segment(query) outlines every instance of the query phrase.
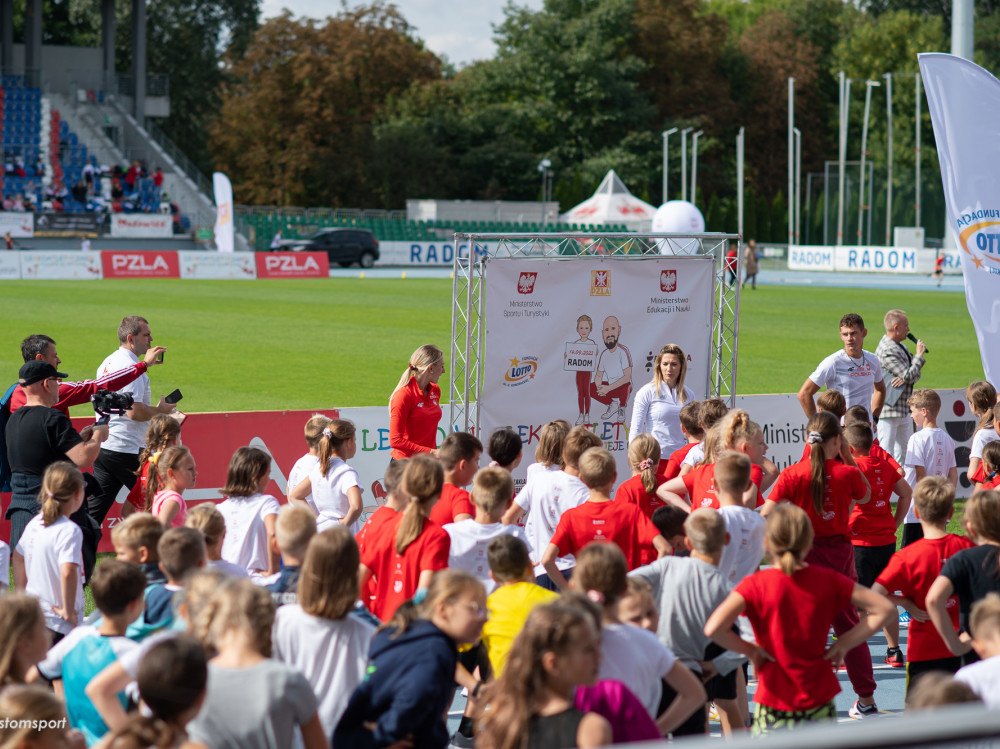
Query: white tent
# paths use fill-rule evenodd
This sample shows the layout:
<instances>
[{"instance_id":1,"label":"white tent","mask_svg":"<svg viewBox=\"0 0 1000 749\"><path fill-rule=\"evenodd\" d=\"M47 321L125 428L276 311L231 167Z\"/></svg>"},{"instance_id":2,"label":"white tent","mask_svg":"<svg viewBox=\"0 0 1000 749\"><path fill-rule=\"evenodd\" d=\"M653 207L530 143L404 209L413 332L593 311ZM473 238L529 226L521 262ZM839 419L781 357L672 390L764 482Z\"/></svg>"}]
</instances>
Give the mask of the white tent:
<instances>
[{"instance_id":1,"label":"white tent","mask_svg":"<svg viewBox=\"0 0 1000 749\"><path fill-rule=\"evenodd\" d=\"M648 229L656 211L655 207L633 196L614 170L610 170L602 181L592 197L581 203L562 215L560 221L569 223L603 225L625 225L632 230Z\"/></svg>"}]
</instances>

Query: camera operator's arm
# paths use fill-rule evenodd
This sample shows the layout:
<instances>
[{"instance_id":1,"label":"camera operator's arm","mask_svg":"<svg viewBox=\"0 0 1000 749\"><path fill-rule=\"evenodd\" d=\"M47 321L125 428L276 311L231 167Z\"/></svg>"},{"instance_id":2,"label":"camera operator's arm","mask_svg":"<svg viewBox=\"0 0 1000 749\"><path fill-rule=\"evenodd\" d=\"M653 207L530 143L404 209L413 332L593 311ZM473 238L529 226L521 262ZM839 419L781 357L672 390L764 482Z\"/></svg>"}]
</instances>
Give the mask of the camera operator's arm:
<instances>
[{"instance_id":1,"label":"camera operator's arm","mask_svg":"<svg viewBox=\"0 0 1000 749\"><path fill-rule=\"evenodd\" d=\"M59 390L59 401L53 406L59 410L64 410L76 405L87 403L92 395L100 390L118 391L126 387L145 373L149 367L162 363L157 361L157 356L165 351L165 347L156 346L149 349L143 360L120 370L102 375L95 380L86 380L79 382L61 382ZM14 408L19 407L23 403L18 403Z\"/></svg>"},{"instance_id":2,"label":"camera operator's arm","mask_svg":"<svg viewBox=\"0 0 1000 749\"><path fill-rule=\"evenodd\" d=\"M140 402L135 402L132 407L126 412L132 420L142 422L151 420L156 414L169 414L174 410L175 406L166 402L164 397L161 397L157 406L148 406Z\"/></svg>"},{"instance_id":3,"label":"camera operator's arm","mask_svg":"<svg viewBox=\"0 0 1000 749\"><path fill-rule=\"evenodd\" d=\"M82 441L66 451L67 457L79 467L91 465L98 455L100 450L100 445L108 438L108 428L105 424L99 427L91 426L86 427L80 434Z\"/></svg>"}]
</instances>

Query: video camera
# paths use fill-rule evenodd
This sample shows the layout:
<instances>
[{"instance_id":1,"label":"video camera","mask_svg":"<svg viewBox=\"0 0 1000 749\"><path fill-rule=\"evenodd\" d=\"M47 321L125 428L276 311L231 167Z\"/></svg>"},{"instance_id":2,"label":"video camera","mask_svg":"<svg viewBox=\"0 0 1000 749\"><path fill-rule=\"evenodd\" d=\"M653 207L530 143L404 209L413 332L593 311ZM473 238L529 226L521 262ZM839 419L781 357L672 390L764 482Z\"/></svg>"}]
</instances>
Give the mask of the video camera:
<instances>
[{"instance_id":1,"label":"video camera","mask_svg":"<svg viewBox=\"0 0 1000 749\"><path fill-rule=\"evenodd\" d=\"M95 425L100 426L108 423L112 415L120 415L124 414L133 407L134 399L131 394L105 390L99 390L90 398L96 414L100 416Z\"/></svg>"}]
</instances>

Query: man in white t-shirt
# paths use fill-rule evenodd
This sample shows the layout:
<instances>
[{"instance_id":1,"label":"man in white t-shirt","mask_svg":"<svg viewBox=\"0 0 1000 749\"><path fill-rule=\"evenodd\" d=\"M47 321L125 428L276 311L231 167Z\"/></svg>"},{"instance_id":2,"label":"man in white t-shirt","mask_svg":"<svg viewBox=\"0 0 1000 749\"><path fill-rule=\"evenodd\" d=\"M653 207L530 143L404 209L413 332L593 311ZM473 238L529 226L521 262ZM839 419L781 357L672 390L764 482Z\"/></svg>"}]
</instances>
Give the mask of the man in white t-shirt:
<instances>
[{"instance_id":1,"label":"man in white t-shirt","mask_svg":"<svg viewBox=\"0 0 1000 749\"><path fill-rule=\"evenodd\" d=\"M621 328L616 317L611 316L605 319L602 334L606 349L599 355L593 380L590 387L592 398L609 407L601 418L620 422L624 419L625 409L632 390L631 378L632 364L628 349L619 343Z\"/></svg>"},{"instance_id":2,"label":"man in white t-shirt","mask_svg":"<svg viewBox=\"0 0 1000 749\"><path fill-rule=\"evenodd\" d=\"M98 524L102 524L122 486L132 489L137 479L136 472L139 466L138 456L144 445L149 422L157 413L170 414L175 408L161 397L157 405L151 406L151 389L148 375L144 374L117 392L131 394L134 400L133 407L125 414L112 416L109 425L109 434L94 465L93 473L100 486L100 492L88 500L88 512ZM119 348L102 362L97 371L97 379L110 372L137 364L150 348L153 341L148 321L141 316L131 315L124 318L118 328Z\"/></svg>"},{"instance_id":3,"label":"man in white t-shirt","mask_svg":"<svg viewBox=\"0 0 1000 749\"><path fill-rule=\"evenodd\" d=\"M864 338L867 334L863 319L856 312L842 316L840 323L840 335L845 347L825 358L803 384L797 396L807 418L811 418L816 412L814 396L823 387L837 390L844 395L847 408L861 404L868 410L876 424L885 400L886 388L879 359L876 355L863 349Z\"/></svg>"}]
</instances>

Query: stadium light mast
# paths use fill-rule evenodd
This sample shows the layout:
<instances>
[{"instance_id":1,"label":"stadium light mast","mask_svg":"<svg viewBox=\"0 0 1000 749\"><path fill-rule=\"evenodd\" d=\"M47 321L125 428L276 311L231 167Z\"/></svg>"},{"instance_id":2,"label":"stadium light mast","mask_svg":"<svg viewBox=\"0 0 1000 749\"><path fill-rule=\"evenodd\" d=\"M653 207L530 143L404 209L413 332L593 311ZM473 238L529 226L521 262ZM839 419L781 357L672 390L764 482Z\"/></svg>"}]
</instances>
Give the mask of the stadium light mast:
<instances>
[{"instance_id":1,"label":"stadium light mast","mask_svg":"<svg viewBox=\"0 0 1000 749\"><path fill-rule=\"evenodd\" d=\"M698 144L699 137L703 134L703 130L699 130L693 134L692 153L692 166L691 189L691 203L696 205L697 195L696 191L697 185Z\"/></svg>"},{"instance_id":2,"label":"stadium light mast","mask_svg":"<svg viewBox=\"0 0 1000 749\"><path fill-rule=\"evenodd\" d=\"M741 126L736 138L737 168L737 213L738 233L743 240L744 228L744 156L745 134L745 127Z\"/></svg>"},{"instance_id":3,"label":"stadium light mast","mask_svg":"<svg viewBox=\"0 0 1000 749\"><path fill-rule=\"evenodd\" d=\"M800 129L796 127L794 130L795 152L794 211L794 236L796 245L801 244L801 171L802 167L801 158L801 142L802 138Z\"/></svg>"},{"instance_id":4,"label":"stadium light mast","mask_svg":"<svg viewBox=\"0 0 1000 749\"><path fill-rule=\"evenodd\" d=\"M952 27L951 54L972 61L974 46L974 0L952 0ZM955 244L947 214L946 209L942 242L944 248L954 248Z\"/></svg>"},{"instance_id":5,"label":"stadium light mast","mask_svg":"<svg viewBox=\"0 0 1000 749\"><path fill-rule=\"evenodd\" d=\"M674 133L678 132L678 128L674 127L662 132L663 140L663 166L662 189L662 203L668 202L668 187L669 147L669 136Z\"/></svg>"},{"instance_id":6,"label":"stadium light mast","mask_svg":"<svg viewBox=\"0 0 1000 749\"><path fill-rule=\"evenodd\" d=\"M837 246L843 245L844 222L844 207L846 172L846 159L850 94L851 79L847 77L843 70L838 74L839 80L839 92L840 104L839 109L840 119L839 142L839 183L837 233Z\"/></svg>"},{"instance_id":7,"label":"stadium light mast","mask_svg":"<svg viewBox=\"0 0 1000 749\"><path fill-rule=\"evenodd\" d=\"M550 159L544 157L540 162L537 168L542 176L542 223L543 229L547 227L547 213L546 202L548 190L549 179L552 173L550 169L551 165Z\"/></svg>"},{"instance_id":8,"label":"stadium light mast","mask_svg":"<svg viewBox=\"0 0 1000 749\"><path fill-rule=\"evenodd\" d=\"M859 210L857 240L858 245L863 245L863 234L865 203L865 190L867 151L867 141L872 89L881 85L878 81L868 80L866 86L865 106L863 120L860 162L859 203Z\"/></svg>"},{"instance_id":9,"label":"stadium light mast","mask_svg":"<svg viewBox=\"0 0 1000 749\"><path fill-rule=\"evenodd\" d=\"M787 82L788 88L788 145L787 149L788 159L788 187L786 193L788 212L788 233L787 242L789 246L795 244L794 207L795 148L794 91L795 77L789 77Z\"/></svg>"},{"instance_id":10,"label":"stadium light mast","mask_svg":"<svg viewBox=\"0 0 1000 749\"><path fill-rule=\"evenodd\" d=\"M682 194L681 199L687 201L687 134L695 129L689 126L681 131L681 161L682 171L681 180Z\"/></svg>"},{"instance_id":11,"label":"stadium light mast","mask_svg":"<svg viewBox=\"0 0 1000 749\"><path fill-rule=\"evenodd\" d=\"M892 73L884 73L886 84L887 126L887 180L886 203L886 221L885 246L891 246L893 190L893 123L892 100Z\"/></svg>"}]
</instances>

